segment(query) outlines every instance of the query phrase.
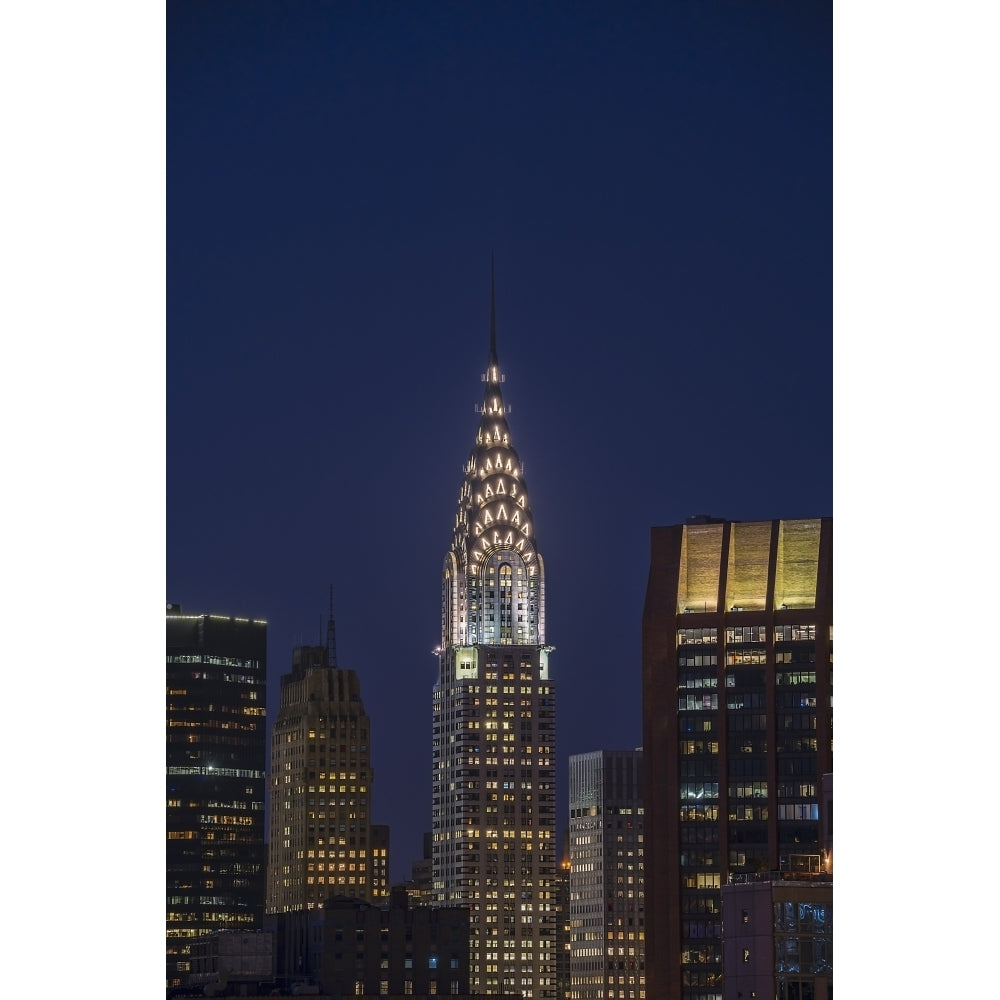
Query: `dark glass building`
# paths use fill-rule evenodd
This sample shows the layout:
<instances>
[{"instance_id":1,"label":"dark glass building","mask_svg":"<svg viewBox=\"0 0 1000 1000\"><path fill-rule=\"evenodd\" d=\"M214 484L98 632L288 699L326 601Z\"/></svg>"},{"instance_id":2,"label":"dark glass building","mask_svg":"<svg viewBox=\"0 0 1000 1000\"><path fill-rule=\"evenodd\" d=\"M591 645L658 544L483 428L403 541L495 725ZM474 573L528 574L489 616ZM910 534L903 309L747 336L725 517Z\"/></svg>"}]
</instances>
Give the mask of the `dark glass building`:
<instances>
[{"instance_id":1,"label":"dark glass building","mask_svg":"<svg viewBox=\"0 0 1000 1000\"><path fill-rule=\"evenodd\" d=\"M220 930L256 930L262 928L266 857L264 812L266 751L266 622L211 614L183 614L179 605L166 605L167 742L166 849L166 931L167 985L178 985L190 971L190 945L193 937Z\"/></svg>"},{"instance_id":2,"label":"dark glass building","mask_svg":"<svg viewBox=\"0 0 1000 1000\"><path fill-rule=\"evenodd\" d=\"M722 887L735 879L760 872L806 870L825 865L821 833L822 775L832 772L832 518L740 523L700 515L681 525L652 528L650 565L643 619L643 727L646 827L645 871L647 996L691 1000L723 1000Z\"/></svg>"}]
</instances>

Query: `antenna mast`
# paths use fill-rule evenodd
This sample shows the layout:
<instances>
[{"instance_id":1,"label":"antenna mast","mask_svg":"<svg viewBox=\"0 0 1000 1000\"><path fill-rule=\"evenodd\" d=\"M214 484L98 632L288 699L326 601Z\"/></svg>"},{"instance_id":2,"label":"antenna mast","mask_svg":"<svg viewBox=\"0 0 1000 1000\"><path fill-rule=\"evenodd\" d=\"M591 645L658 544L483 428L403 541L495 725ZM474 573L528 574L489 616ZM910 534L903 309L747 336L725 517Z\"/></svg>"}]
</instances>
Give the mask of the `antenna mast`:
<instances>
[{"instance_id":1,"label":"antenna mast","mask_svg":"<svg viewBox=\"0 0 1000 1000\"><path fill-rule=\"evenodd\" d=\"M337 659L335 625L333 611L333 587L331 583L330 588L330 605L327 629L327 666L336 668L338 666Z\"/></svg>"}]
</instances>

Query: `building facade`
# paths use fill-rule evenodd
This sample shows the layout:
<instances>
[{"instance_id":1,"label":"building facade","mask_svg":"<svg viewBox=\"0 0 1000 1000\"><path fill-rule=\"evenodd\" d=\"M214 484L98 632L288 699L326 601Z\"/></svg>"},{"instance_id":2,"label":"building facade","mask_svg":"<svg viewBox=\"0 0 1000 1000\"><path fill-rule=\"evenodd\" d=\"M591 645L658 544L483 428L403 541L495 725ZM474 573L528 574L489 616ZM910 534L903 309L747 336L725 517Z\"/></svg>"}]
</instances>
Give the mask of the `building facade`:
<instances>
[{"instance_id":1,"label":"building facade","mask_svg":"<svg viewBox=\"0 0 1000 1000\"><path fill-rule=\"evenodd\" d=\"M372 824L370 830L370 881L369 898L377 905L389 899L390 887L389 877L390 869L390 829L388 825L380 824Z\"/></svg>"},{"instance_id":2,"label":"building facade","mask_svg":"<svg viewBox=\"0 0 1000 1000\"><path fill-rule=\"evenodd\" d=\"M206 614L183 614L179 604L166 605L166 692L167 714L166 757L166 985L179 986L191 971L190 945L196 937L220 930L255 931L262 926L266 856L264 805L266 766L266 625L265 621Z\"/></svg>"},{"instance_id":3,"label":"building facade","mask_svg":"<svg viewBox=\"0 0 1000 1000\"><path fill-rule=\"evenodd\" d=\"M554 893L558 918L556 938L556 1000L567 1000L570 996L570 958L571 936L570 893L570 844L569 829L563 829L559 865L556 873Z\"/></svg>"},{"instance_id":4,"label":"building facade","mask_svg":"<svg viewBox=\"0 0 1000 1000\"><path fill-rule=\"evenodd\" d=\"M652 528L650 566L643 619L643 737L645 762L647 991L650 996L692 1000L723 1000L721 888L736 876L792 868L793 856L821 858L821 777L832 770L832 518L741 523L700 516L682 525Z\"/></svg>"},{"instance_id":5,"label":"building facade","mask_svg":"<svg viewBox=\"0 0 1000 1000\"><path fill-rule=\"evenodd\" d=\"M833 1000L833 889L831 873L821 870L814 872L790 870L742 877L722 888L724 997L728 1000Z\"/></svg>"},{"instance_id":6,"label":"building facade","mask_svg":"<svg viewBox=\"0 0 1000 1000\"><path fill-rule=\"evenodd\" d=\"M292 672L281 677L280 705L272 733L269 861L267 869L267 914L320 907L331 894L369 900L372 893L371 793L374 776L371 753L371 726L362 701L360 681L355 671L338 667L331 613L326 646L298 647L293 652Z\"/></svg>"},{"instance_id":7,"label":"building facade","mask_svg":"<svg viewBox=\"0 0 1000 1000\"><path fill-rule=\"evenodd\" d=\"M522 465L511 441L496 347L495 307L491 289L490 349L479 426L460 487L452 543L444 561L439 672L433 698L433 776L432 855L435 902L439 905L464 905L470 908L470 981L472 991L484 994L519 993L528 998L555 998L556 921L553 879L556 871L555 698L545 631L545 575Z\"/></svg>"},{"instance_id":8,"label":"building facade","mask_svg":"<svg viewBox=\"0 0 1000 1000\"><path fill-rule=\"evenodd\" d=\"M422 857L411 862L411 877L405 882L396 884L392 889L402 889L407 892L411 906L433 905L434 901L433 884L432 833L428 831L422 835Z\"/></svg>"},{"instance_id":9,"label":"building facade","mask_svg":"<svg viewBox=\"0 0 1000 1000\"><path fill-rule=\"evenodd\" d=\"M277 975L279 982L290 983L303 979L318 982L324 996L345 998L351 996L464 996L468 994L469 913L466 907L411 907L405 889L394 889L382 906L343 896L332 896L319 908L267 917L273 923L278 941Z\"/></svg>"},{"instance_id":10,"label":"building facade","mask_svg":"<svg viewBox=\"0 0 1000 1000\"><path fill-rule=\"evenodd\" d=\"M274 940L271 932L257 930L252 932L222 931L199 937L191 944L191 971L186 981L189 987L201 987L201 996L241 995L248 996L269 994L274 987ZM183 996L194 995L195 990L183 990Z\"/></svg>"},{"instance_id":11,"label":"building facade","mask_svg":"<svg viewBox=\"0 0 1000 1000\"><path fill-rule=\"evenodd\" d=\"M643 791L643 754L641 750L597 751L569 757L570 919L570 997L574 1000L642 1000L645 996L645 905L643 879L644 826Z\"/></svg>"}]
</instances>

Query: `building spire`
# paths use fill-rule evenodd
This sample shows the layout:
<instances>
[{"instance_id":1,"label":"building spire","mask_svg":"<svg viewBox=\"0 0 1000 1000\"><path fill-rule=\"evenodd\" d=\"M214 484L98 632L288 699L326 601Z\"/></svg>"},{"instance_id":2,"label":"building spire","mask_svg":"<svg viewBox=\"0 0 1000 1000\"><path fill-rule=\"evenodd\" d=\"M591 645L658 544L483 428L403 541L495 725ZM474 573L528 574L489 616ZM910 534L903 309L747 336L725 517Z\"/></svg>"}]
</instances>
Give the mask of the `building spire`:
<instances>
[{"instance_id":1,"label":"building spire","mask_svg":"<svg viewBox=\"0 0 1000 1000\"><path fill-rule=\"evenodd\" d=\"M335 624L333 612L333 587L331 583L330 588L330 607L327 628L327 641L326 645L327 653L327 667L338 668L336 646Z\"/></svg>"},{"instance_id":2,"label":"building spire","mask_svg":"<svg viewBox=\"0 0 1000 1000\"><path fill-rule=\"evenodd\" d=\"M491 251L491 288L490 311L490 354L489 363L491 367L498 366L496 346L496 330L495 297L494 262L494 255Z\"/></svg>"}]
</instances>

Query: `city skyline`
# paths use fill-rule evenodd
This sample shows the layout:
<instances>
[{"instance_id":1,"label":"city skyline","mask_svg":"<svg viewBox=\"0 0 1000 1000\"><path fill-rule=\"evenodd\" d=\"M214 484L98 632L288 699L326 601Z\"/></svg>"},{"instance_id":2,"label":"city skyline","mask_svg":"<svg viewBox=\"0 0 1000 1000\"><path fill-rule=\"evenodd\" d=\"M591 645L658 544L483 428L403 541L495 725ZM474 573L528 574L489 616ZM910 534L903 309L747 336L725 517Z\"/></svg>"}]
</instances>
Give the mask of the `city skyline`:
<instances>
[{"instance_id":1,"label":"city skyline","mask_svg":"<svg viewBox=\"0 0 1000 1000\"><path fill-rule=\"evenodd\" d=\"M723 357L716 334L737 311L745 283L726 282L722 259L769 262L768 275L784 271L769 249L795 211L748 249L747 213L735 212L736 243L723 244L734 193L714 204L704 194L725 179L755 199L754 221L776 214L768 171L796 196L816 175L785 149L797 131L776 128L806 95L760 104L761 31L740 31L745 19L782 20L806 58L812 20L831 17L830 6L718 2L652 11L633 4L495 5L491 12L412 4L402 27L384 5L336 5L355 23L337 89L315 65L328 36L307 4L283 11L285 29L272 30L276 6L171 2L161 14L138 6L76 7L17 9L8 35L7 74L22 87L10 105L17 155L11 156L5 231L11 266L4 299L11 354L5 396L10 456L12 663L30 665L53 626L53 584L70 593L70 629L86 635L98 609L111 611L139 652L160 638L154 590L198 610L268 618L271 676L288 669L296 641L318 639L334 562L316 524L351 524L343 554L384 522L360 504L275 513L277 485L331 453L329 428L365 418L384 441L387 415L370 402L403 384L403 363L384 364L397 333L466 353L452 370L447 351L413 366L421 423L461 410L449 426L462 427L474 398L429 399L425 386L460 386L482 354L467 338L485 329L488 255L496 249L501 333L541 347L541 335L587 344L596 327L620 335L615 360L602 366L603 431L610 439L646 393L669 353ZM619 496L632 498L615 540L619 586L601 592L620 637L622 673L637 659L636 592L640 602L649 529L704 510L739 519L809 516L809 492L838 515L838 602L841 661L896 662L901 635L874 623L914 617L913 581L961 581L973 606L993 553L977 514L953 501L959 474L965 495L986 496L993 372L979 361L994 314L988 236L996 198L991 120L993 12L968 6L944 22L938 11L838 7L835 23L835 265L836 505L827 483L722 479L713 464L681 484L621 453ZM941 697L931 682L899 688L896 670L841 671L838 711L842 732L878 734L892 705L911 761L890 798L863 777L877 743L839 742L840 929L863 926L864 885L888 878L905 909L920 906L916 881L889 873L864 836L871 817L920 798L928 778L948 766L921 729ZM122 659L110 675L104 648L82 652L95 669L66 669L55 713L71 747L108 764L98 788L110 800L141 791L162 750L151 725L163 702L158 676ZM342 355L337 401L320 421L290 389L293 371L320 372L332 351L302 336L324 280L332 301L355 289L370 314L363 339ZM938 962L875 973L859 935L839 935L838 979L893 989L977 990L979 972ZM58 823L37 823L13 892L27 919L52 912L43 860L61 850ZM139 898L150 914L128 924L126 973L141 982L160 957L161 898ZM122 849L99 830L84 833L92 896L118 915L122 901L102 891ZM383 593L359 590L358 611L340 603L344 658L360 659ZM617 731L591 741L593 717L562 701L558 755L623 741ZM774 330L805 333L803 324L760 323L760 298L782 299L767 281L734 334L776 356ZM256 519L230 490L248 441L260 443ZM951 831L932 817L929 837L900 843L894 872L913 871ZM323 184L356 193L357 211L314 217L302 207ZM550 574L570 601L573 544L546 536ZM408 293L410 323L389 323L371 273ZM972 884L958 894L973 916L972 952L987 944L983 894ZM13 770L16 797L47 813L34 766ZM907 669L929 678L941 664L936 644L909 644ZM440 539L432 529L405 569L438 575ZM988 760L990 725L974 711L964 737L972 757ZM247 390L264 395L260 412L219 419L220 400L239 401ZM519 430L535 492L545 487L539 444ZM663 78L691 81L701 78L681 119ZM14 669L12 704L37 696L37 671ZM386 686L371 713L394 729L404 714ZM690 250L685 268L665 268L652 238ZM266 347L266 327L292 332L284 365ZM400 702L424 696L425 678L393 677ZM561 664L567 651L561 597L549 609ZM30 948L12 981L36 981L42 948ZM574 687L592 696L599 669L578 659ZM622 688L619 731L638 714L638 689ZM724 99L736 87L757 112L736 122ZM346 458L357 482L375 483L376 460ZM39 764L62 765L65 746L35 742ZM511 401L518 408L523 377L506 353ZM160 838L162 802L150 791L150 839ZM312 149L290 142L304 121L318 126ZM84 946L63 941L69 967L86 968ZM337 172L315 152L341 138ZM450 95L445 109L428 80L447 73ZM451 489L458 429L439 478ZM76 782L79 808L91 808L93 785ZM290 321L279 326L266 302L282 300ZM322 228L337 253L311 253ZM297 286L280 262L307 262ZM470 32L474 20L502 22L503 31ZM531 369L578 375L583 362ZM206 367L176 377L182 355ZM260 376L255 354L275 369L273 381ZM943 911L929 933L944 937ZM700 235L691 219L707 206ZM673 340L646 335L669 326ZM233 554L260 549L257 562Z\"/></svg>"},{"instance_id":2,"label":"city skyline","mask_svg":"<svg viewBox=\"0 0 1000 1000\"><path fill-rule=\"evenodd\" d=\"M321 643L332 584L341 664L358 672L373 725L373 820L392 828L392 880L405 878L430 825L431 738L428 708L436 671L439 570L488 339L490 258L495 254L497 341L508 380L504 388L547 556L555 679L563 694L557 741L560 829L566 812L566 762L572 753L640 745L640 624L650 528L703 512L741 520L829 515L832 508L830 9L781 11L760 7L651 12L458 9L444 19L414 11L381 20L363 9L243 12L178 3L167 10L168 275L167 430L167 598L194 612L241 614L268 620L270 726L275 718L277 685L296 645ZM604 571L589 578L580 571L579 552L600 551ZM695 458L695 442L714 441L715 461Z\"/></svg>"}]
</instances>

